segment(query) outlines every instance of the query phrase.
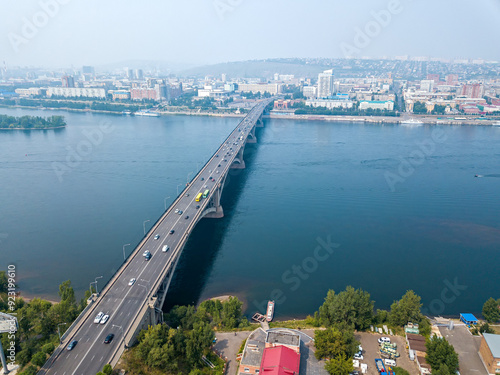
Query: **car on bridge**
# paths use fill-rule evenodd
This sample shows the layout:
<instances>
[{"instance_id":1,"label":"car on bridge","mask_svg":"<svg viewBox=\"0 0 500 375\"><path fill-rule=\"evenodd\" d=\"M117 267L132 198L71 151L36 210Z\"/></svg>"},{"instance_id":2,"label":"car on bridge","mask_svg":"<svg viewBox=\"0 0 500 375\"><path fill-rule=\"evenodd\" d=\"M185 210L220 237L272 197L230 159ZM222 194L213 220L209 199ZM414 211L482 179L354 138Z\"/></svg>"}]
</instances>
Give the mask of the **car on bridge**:
<instances>
[{"instance_id":1,"label":"car on bridge","mask_svg":"<svg viewBox=\"0 0 500 375\"><path fill-rule=\"evenodd\" d=\"M105 314L103 312L99 312L95 318L94 321L95 324L99 324L101 320L104 316Z\"/></svg>"},{"instance_id":2,"label":"car on bridge","mask_svg":"<svg viewBox=\"0 0 500 375\"><path fill-rule=\"evenodd\" d=\"M197 204L195 208L198 209L201 207L198 205Z\"/></svg>"},{"instance_id":3,"label":"car on bridge","mask_svg":"<svg viewBox=\"0 0 500 375\"><path fill-rule=\"evenodd\" d=\"M114 334L110 333L112 334L108 334L105 339L104 342L106 344L112 343L110 342L113 340L114 336Z\"/></svg>"},{"instance_id":4,"label":"car on bridge","mask_svg":"<svg viewBox=\"0 0 500 375\"><path fill-rule=\"evenodd\" d=\"M105 314L107 315L104 315L100 322L100 324L104 324L108 321L109 317L109 315Z\"/></svg>"},{"instance_id":5,"label":"car on bridge","mask_svg":"<svg viewBox=\"0 0 500 375\"><path fill-rule=\"evenodd\" d=\"M159 233L158 235L157 233L154 238L156 240L158 240L160 237Z\"/></svg>"},{"instance_id":6,"label":"car on bridge","mask_svg":"<svg viewBox=\"0 0 500 375\"><path fill-rule=\"evenodd\" d=\"M175 232L172 228L169 233L171 234L175 234L173 233Z\"/></svg>"},{"instance_id":7,"label":"car on bridge","mask_svg":"<svg viewBox=\"0 0 500 375\"><path fill-rule=\"evenodd\" d=\"M148 261L152 258L152 254L150 253L149 253L145 256L145 260Z\"/></svg>"},{"instance_id":8,"label":"car on bridge","mask_svg":"<svg viewBox=\"0 0 500 375\"><path fill-rule=\"evenodd\" d=\"M134 278L130 279L130 280L128 284L130 286L134 285L134 284L136 280L137 279Z\"/></svg>"},{"instance_id":9,"label":"car on bridge","mask_svg":"<svg viewBox=\"0 0 500 375\"><path fill-rule=\"evenodd\" d=\"M188 214L185 218L186 220L189 219L189 218Z\"/></svg>"},{"instance_id":10,"label":"car on bridge","mask_svg":"<svg viewBox=\"0 0 500 375\"><path fill-rule=\"evenodd\" d=\"M68 346L67 345L67 350L69 351L73 350L75 346L76 346L78 342L77 340L73 340L73 342L72 340Z\"/></svg>"},{"instance_id":11,"label":"car on bridge","mask_svg":"<svg viewBox=\"0 0 500 375\"><path fill-rule=\"evenodd\" d=\"M167 252L169 250L169 246L168 245L164 245L162 249L163 252Z\"/></svg>"}]
</instances>

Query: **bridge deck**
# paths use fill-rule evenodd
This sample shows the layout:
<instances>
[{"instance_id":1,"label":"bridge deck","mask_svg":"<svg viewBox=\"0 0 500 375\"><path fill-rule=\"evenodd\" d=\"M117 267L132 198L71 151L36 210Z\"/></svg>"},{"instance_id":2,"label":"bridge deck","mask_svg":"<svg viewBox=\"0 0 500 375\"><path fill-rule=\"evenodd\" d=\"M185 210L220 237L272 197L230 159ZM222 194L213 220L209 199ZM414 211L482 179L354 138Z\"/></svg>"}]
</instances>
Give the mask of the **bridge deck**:
<instances>
[{"instance_id":1,"label":"bridge deck","mask_svg":"<svg viewBox=\"0 0 500 375\"><path fill-rule=\"evenodd\" d=\"M38 374L94 374L101 370L104 364L116 361L124 349L125 342L134 334L133 330L161 285L167 273L171 277L183 247L196 223L205 215L217 188L223 186L228 171L243 147L247 138L266 107L272 99L268 99L257 104L233 131L205 165L157 222L106 286L98 298L69 332L65 334L64 344L57 348L54 354ZM100 310L111 317L106 324L94 324L94 318ZM196 195L207 189L211 190L209 196L199 202L195 201ZM71 340L78 340L78 345L71 351L64 350ZM105 337L112 332L115 336L111 343L104 344ZM145 250L151 251L152 257L148 262L142 255ZM181 215L174 212L175 208L184 211ZM170 246L167 252L162 251L165 245ZM129 285L131 278L135 279L134 285ZM158 233L159 239L153 239Z\"/></svg>"}]
</instances>

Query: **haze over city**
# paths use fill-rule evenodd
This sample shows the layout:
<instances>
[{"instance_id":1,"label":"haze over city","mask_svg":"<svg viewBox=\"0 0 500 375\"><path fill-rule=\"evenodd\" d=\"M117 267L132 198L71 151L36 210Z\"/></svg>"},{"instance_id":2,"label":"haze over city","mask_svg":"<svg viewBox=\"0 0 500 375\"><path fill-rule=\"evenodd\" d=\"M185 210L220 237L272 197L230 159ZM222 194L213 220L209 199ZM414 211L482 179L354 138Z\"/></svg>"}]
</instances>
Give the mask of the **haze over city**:
<instances>
[{"instance_id":1,"label":"haze over city","mask_svg":"<svg viewBox=\"0 0 500 375\"><path fill-rule=\"evenodd\" d=\"M10 65L54 67L107 64L136 59L170 62L174 64L199 65L231 61L286 57L358 57L429 56L447 58L482 58L488 60L500 60L500 51L492 42L492 38L500 33L500 2L493 0L466 1L398 0L327 1L319 0L305 1L223 0L162 1L135 2L107 1L29 0L20 2L2 1L4 10L0 15L0 59ZM366 37L357 37L359 30L367 33Z\"/></svg>"}]
</instances>

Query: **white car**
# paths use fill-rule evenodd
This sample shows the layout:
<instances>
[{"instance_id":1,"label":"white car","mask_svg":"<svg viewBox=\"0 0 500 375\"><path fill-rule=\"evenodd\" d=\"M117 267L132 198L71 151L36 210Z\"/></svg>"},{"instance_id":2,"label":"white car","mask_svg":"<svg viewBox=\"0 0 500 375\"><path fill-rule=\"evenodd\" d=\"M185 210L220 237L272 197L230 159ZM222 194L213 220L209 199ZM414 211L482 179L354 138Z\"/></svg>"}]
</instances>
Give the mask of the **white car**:
<instances>
[{"instance_id":1,"label":"white car","mask_svg":"<svg viewBox=\"0 0 500 375\"><path fill-rule=\"evenodd\" d=\"M99 324L101 320L104 316L104 313L103 312L99 312L95 318L94 321L95 324Z\"/></svg>"},{"instance_id":2,"label":"white car","mask_svg":"<svg viewBox=\"0 0 500 375\"><path fill-rule=\"evenodd\" d=\"M145 250L143 254L143 256L148 256L146 255L150 253L150 251L149 250Z\"/></svg>"},{"instance_id":3,"label":"white car","mask_svg":"<svg viewBox=\"0 0 500 375\"><path fill-rule=\"evenodd\" d=\"M168 245L164 245L162 249L163 252L167 252L169 250L169 246Z\"/></svg>"},{"instance_id":4,"label":"white car","mask_svg":"<svg viewBox=\"0 0 500 375\"><path fill-rule=\"evenodd\" d=\"M108 321L109 317L109 315L104 315L101 320L100 323L100 324L104 324Z\"/></svg>"},{"instance_id":5,"label":"white car","mask_svg":"<svg viewBox=\"0 0 500 375\"><path fill-rule=\"evenodd\" d=\"M179 213L179 209L175 209L174 213L177 213L175 214Z\"/></svg>"},{"instance_id":6,"label":"white car","mask_svg":"<svg viewBox=\"0 0 500 375\"><path fill-rule=\"evenodd\" d=\"M362 354L358 353L356 353L353 358L357 360L363 360L364 358Z\"/></svg>"},{"instance_id":7,"label":"white car","mask_svg":"<svg viewBox=\"0 0 500 375\"><path fill-rule=\"evenodd\" d=\"M158 235L157 233L154 238L156 240L158 240L160 237L159 233Z\"/></svg>"},{"instance_id":8,"label":"white car","mask_svg":"<svg viewBox=\"0 0 500 375\"><path fill-rule=\"evenodd\" d=\"M136 280L137 279L134 278L130 279L130 280L128 284L130 286L132 286L135 282Z\"/></svg>"},{"instance_id":9,"label":"white car","mask_svg":"<svg viewBox=\"0 0 500 375\"><path fill-rule=\"evenodd\" d=\"M390 343L390 338L386 337L382 337L378 339L378 343L380 344L385 343Z\"/></svg>"}]
</instances>

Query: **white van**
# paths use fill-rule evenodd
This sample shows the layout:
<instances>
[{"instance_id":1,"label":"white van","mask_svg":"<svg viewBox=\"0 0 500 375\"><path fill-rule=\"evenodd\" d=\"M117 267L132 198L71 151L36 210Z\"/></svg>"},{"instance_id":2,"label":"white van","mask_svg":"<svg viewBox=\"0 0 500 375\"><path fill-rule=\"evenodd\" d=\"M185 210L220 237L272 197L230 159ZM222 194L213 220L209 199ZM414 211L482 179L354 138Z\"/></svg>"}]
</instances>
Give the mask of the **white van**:
<instances>
[{"instance_id":1,"label":"white van","mask_svg":"<svg viewBox=\"0 0 500 375\"><path fill-rule=\"evenodd\" d=\"M396 366L396 361L392 359L385 359L384 362L385 365L390 366Z\"/></svg>"}]
</instances>

